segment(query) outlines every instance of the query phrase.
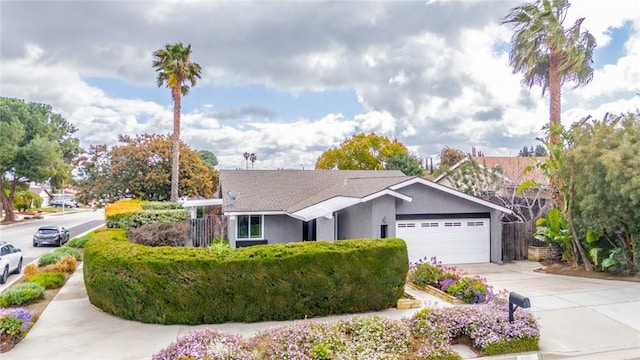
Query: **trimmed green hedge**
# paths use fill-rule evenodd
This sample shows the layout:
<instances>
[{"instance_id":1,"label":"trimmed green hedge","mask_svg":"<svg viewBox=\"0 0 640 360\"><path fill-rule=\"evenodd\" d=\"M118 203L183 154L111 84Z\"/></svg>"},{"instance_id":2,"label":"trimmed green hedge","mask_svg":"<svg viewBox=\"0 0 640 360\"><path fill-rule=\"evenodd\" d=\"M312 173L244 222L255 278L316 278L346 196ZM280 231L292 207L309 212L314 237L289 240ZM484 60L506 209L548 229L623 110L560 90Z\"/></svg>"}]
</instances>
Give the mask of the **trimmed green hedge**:
<instances>
[{"instance_id":1,"label":"trimmed green hedge","mask_svg":"<svg viewBox=\"0 0 640 360\"><path fill-rule=\"evenodd\" d=\"M354 313L380 310L392 307L403 294L408 267L406 243L399 239L369 240L352 240L333 242L305 242L248 247L220 253L207 248L150 247L129 243L123 230L109 230L95 233L86 245L84 255L84 278L90 301L100 309L120 317L148 323L173 324L209 324L233 321L246 322L300 319L331 314Z\"/></svg>"},{"instance_id":2,"label":"trimmed green hedge","mask_svg":"<svg viewBox=\"0 0 640 360\"><path fill-rule=\"evenodd\" d=\"M180 209L158 210L147 210L140 212L136 212L122 213L107 217L105 222L108 228L117 228L131 230L139 227L144 224L157 223L178 222L190 218L190 212L186 209L182 208Z\"/></svg>"},{"instance_id":3,"label":"trimmed green hedge","mask_svg":"<svg viewBox=\"0 0 640 360\"><path fill-rule=\"evenodd\" d=\"M140 205L144 210L164 210L179 209L183 209L182 204L177 202L159 201L144 201L140 203Z\"/></svg>"}]
</instances>

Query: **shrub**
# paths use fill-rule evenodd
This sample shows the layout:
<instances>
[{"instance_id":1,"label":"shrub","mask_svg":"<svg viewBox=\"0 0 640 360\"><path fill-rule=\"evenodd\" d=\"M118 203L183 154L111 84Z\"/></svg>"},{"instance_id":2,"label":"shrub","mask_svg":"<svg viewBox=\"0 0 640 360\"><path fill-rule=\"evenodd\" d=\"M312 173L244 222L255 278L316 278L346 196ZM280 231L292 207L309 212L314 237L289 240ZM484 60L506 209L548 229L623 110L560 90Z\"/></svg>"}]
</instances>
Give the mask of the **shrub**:
<instances>
[{"instance_id":1,"label":"shrub","mask_svg":"<svg viewBox=\"0 0 640 360\"><path fill-rule=\"evenodd\" d=\"M22 283L11 287L0 294L0 307L17 306L28 304L40 299L44 298L45 293L45 289L42 285L35 283Z\"/></svg>"},{"instance_id":2,"label":"shrub","mask_svg":"<svg viewBox=\"0 0 640 360\"><path fill-rule=\"evenodd\" d=\"M0 335L7 334L11 339L15 339L26 332L32 324L33 317L33 313L23 308L10 308L6 309L0 309Z\"/></svg>"},{"instance_id":3,"label":"shrub","mask_svg":"<svg viewBox=\"0 0 640 360\"><path fill-rule=\"evenodd\" d=\"M89 235L87 233L86 235L69 240L65 245L66 246L73 248L83 248L86 243L89 239Z\"/></svg>"},{"instance_id":4,"label":"shrub","mask_svg":"<svg viewBox=\"0 0 640 360\"><path fill-rule=\"evenodd\" d=\"M70 274L74 272L77 267L77 263L74 257L69 255L64 255L57 263L47 265L41 268L41 272L53 272L68 273Z\"/></svg>"},{"instance_id":5,"label":"shrub","mask_svg":"<svg viewBox=\"0 0 640 360\"><path fill-rule=\"evenodd\" d=\"M50 289L59 288L64 285L65 277L64 273L58 272L44 272L35 275L27 279L27 283L36 283L42 285L46 289Z\"/></svg>"},{"instance_id":6,"label":"shrub","mask_svg":"<svg viewBox=\"0 0 640 360\"><path fill-rule=\"evenodd\" d=\"M57 263L64 255L63 253L57 252L53 252L47 253L41 256L38 260L38 266L41 267Z\"/></svg>"},{"instance_id":7,"label":"shrub","mask_svg":"<svg viewBox=\"0 0 640 360\"><path fill-rule=\"evenodd\" d=\"M185 246L188 239L188 230L186 221L180 222L146 224L132 231L129 236L131 242L142 245L151 246Z\"/></svg>"},{"instance_id":8,"label":"shrub","mask_svg":"<svg viewBox=\"0 0 640 360\"><path fill-rule=\"evenodd\" d=\"M82 257L80 253L77 249L65 245L65 246L56 249L54 252L63 254L63 256L68 255L72 256L73 257L78 261L82 260Z\"/></svg>"},{"instance_id":9,"label":"shrub","mask_svg":"<svg viewBox=\"0 0 640 360\"><path fill-rule=\"evenodd\" d=\"M333 242L306 242L249 247L221 253L205 248L167 247L148 247L126 242L124 230L111 230L94 234L85 247L84 279L91 304L113 315L148 323L183 324L220 323L231 321L253 322L257 321L298 319L324 315L382 310L394 306L403 295L408 266L406 244L400 239L352 240ZM203 299L207 299L208 306L202 306Z\"/></svg>"},{"instance_id":10,"label":"shrub","mask_svg":"<svg viewBox=\"0 0 640 360\"><path fill-rule=\"evenodd\" d=\"M29 264L24 267L23 273L26 279L28 279L33 276L37 274L39 270L37 264Z\"/></svg>"},{"instance_id":11,"label":"shrub","mask_svg":"<svg viewBox=\"0 0 640 360\"><path fill-rule=\"evenodd\" d=\"M254 359L251 352L245 342L240 336L221 333L210 329L203 329L194 331L188 335L180 338L159 352L153 355L152 360L159 360L190 359L200 359L221 360L226 359L249 360Z\"/></svg>"},{"instance_id":12,"label":"shrub","mask_svg":"<svg viewBox=\"0 0 640 360\"><path fill-rule=\"evenodd\" d=\"M485 303L494 297L492 287L487 284L485 278L466 276L455 267L449 267L441 265L434 256L429 262L425 262L411 263L406 281L418 287L423 287L430 286L438 289L469 304Z\"/></svg>"},{"instance_id":13,"label":"shrub","mask_svg":"<svg viewBox=\"0 0 640 360\"><path fill-rule=\"evenodd\" d=\"M144 201L140 203L142 209L147 210L164 210L179 209L183 209L183 208L182 204L178 202L160 201Z\"/></svg>"},{"instance_id":14,"label":"shrub","mask_svg":"<svg viewBox=\"0 0 640 360\"><path fill-rule=\"evenodd\" d=\"M187 209L154 210L149 210L117 214L106 218L106 224L108 228L119 228L129 230L137 228L145 224L159 223L176 222L182 221L187 219L190 217L190 213Z\"/></svg>"}]
</instances>

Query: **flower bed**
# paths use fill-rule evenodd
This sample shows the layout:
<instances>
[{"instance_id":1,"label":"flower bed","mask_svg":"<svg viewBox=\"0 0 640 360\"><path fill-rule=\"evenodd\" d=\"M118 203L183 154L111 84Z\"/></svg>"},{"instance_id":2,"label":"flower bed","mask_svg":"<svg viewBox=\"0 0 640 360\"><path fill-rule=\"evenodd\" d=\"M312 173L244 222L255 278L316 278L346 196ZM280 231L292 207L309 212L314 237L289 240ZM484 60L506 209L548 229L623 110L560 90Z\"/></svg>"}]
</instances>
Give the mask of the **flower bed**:
<instances>
[{"instance_id":1,"label":"flower bed","mask_svg":"<svg viewBox=\"0 0 640 360\"><path fill-rule=\"evenodd\" d=\"M81 259L81 254L67 244L40 258L45 259L36 264L30 264L24 267L22 278L17 283L0 293L0 353L6 352L12 349L18 342L24 338L48 303L64 284L68 278L77 268L77 261Z\"/></svg>"},{"instance_id":2,"label":"flower bed","mask_svg":"<svg viewBox=\"0 0 640 360\"><path fill-rule=\"evenodd\" d=\"M492 287L486 283L486 279L478 276L472 277L467 275L462 271L452 266L444 266L433 257L429 262L421 261L410 264L407 280L409 284L417 288L426 290L431 293L434 293L430 288L448 295L466 304L475 304L486 303L491 300L494 296ZM454 303L456 302L445 296L439 296L445 300Z\"/></svg>"},{"instance_id":3,"label":"flower bed","mask_svg":"<svg viewBox=\"0 0 640 360\"><path fill-rule=\"evenodd\" d=\"M454 307L422 310L410 318L399 320L392 320L379 316L355 317L335 323L315 323L301 320L292 325L277 327L257 334L249 339L208 329L201 329L179 339L154 355L153 360L178 359L228 359L232 354L234 359L270 360L275 359L421 359L461 359L451 345L468 339L476 352L483 355L493 355L538 350L539 331L537 322L531 313L519 308L514 323L508 322L508 303L504 297L497 297L486 304L470 306L464 305Z\"/></svg>"}]
</instances>

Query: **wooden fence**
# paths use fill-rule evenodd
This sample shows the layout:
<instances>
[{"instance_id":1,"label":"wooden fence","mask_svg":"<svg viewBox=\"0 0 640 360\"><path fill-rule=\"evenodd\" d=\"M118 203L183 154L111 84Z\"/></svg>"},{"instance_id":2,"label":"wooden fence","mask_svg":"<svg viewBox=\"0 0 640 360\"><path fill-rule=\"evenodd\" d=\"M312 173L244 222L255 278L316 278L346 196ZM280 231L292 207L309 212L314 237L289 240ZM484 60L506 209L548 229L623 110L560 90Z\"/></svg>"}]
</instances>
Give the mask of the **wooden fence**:
<instances>
[{"instance_id":1,"label":"wooden fence","mask_svg":"<svg viewBox=\"0 0 640 360\"><path fill-rule=\"evenodd\" d=\"M535 221L528 221L526 222L520 222L502 223L502 239L503 245L502 247L503 261L523 260L528 258L528 246L544 246L544 243L534 238L533 234L534 234L536 230Z\"/></svg>"},{"instance_id":2,"label":"wooden fence","mask_svg":"<svg viewBox=\"0 0 640 360\"><path fill-rule=\"evenodd\" d=\"M186 220L188 223L190 246L201 247L207 247L211 245L211 240L217 237L223 239L226 231L226 218L221 215L208 215L204 218L190 219Z\"/></svg>"}]
</instances>

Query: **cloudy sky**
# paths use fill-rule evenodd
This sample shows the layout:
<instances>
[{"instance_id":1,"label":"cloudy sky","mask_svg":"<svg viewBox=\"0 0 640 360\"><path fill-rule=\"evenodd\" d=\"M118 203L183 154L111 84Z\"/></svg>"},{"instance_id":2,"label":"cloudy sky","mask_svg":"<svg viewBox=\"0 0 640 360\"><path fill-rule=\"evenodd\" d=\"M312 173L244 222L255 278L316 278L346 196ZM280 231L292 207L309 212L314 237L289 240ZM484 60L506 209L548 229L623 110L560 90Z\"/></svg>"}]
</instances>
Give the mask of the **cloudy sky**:
<instances>
[{"instance_id":1,"label":"cloudy sky","mask_svg":"<svg viewBox=\"0 0 640 360\"><path fill-rule=\"evenodd\" d=\"M173 41L192 44L192 59L203 67L203 77L183 100L182 138L192 149L212 151L219 159L221 168L243 168L245 151L258 155L257 169L313 167L320 153L359 132L372 132L401 140L417 157L430 158L447 145L469 152L472 146L489 155L514 155L525 145L535 145L541 128L548 120L548 100L541 96L541 88L522 88L520 74L513 75L508 63L510 29L498 23L518 1L331 1L233 2L191 1L0 1L0 95L49 104L77 127L82 146L117 143L117 134L168 133L172 132L172 102L169 89L156 87L151 53ZM583 88L563 88L563 122L568 124L587 115L601 117L604 113L633 111L640 107L640 2L632 0L573 0L566 23L585 16L583 27L595 35L598 45L594 54L595 80Z\"/></svg>"}]
</instances>

